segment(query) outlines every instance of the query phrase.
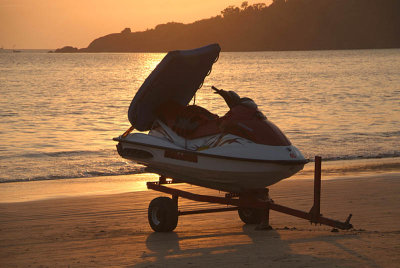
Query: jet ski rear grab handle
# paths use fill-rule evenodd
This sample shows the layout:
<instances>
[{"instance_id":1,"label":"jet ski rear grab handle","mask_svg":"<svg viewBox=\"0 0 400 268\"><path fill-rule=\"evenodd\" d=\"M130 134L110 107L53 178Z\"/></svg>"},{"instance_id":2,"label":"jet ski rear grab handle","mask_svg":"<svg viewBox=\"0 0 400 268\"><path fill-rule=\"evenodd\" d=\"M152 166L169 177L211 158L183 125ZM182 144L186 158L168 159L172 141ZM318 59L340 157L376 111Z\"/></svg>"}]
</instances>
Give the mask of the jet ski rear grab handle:
<instances>
[{"instance_id":1,"label":"jet ski rear grab handle","mask_svg":"<svg viewBox=\"0 0 400 268\"><path fill-rule=\"evenodd\" d=\"M256 198L240 198L241 194L232 193L228 193L223 197L212 196L196 194L178 189L167 187L163 185L166 184L180 183L169 180L162 176L160 178L158 182L147 182L147 188L153 190L169 194L171 194L173 199L178 207L178 198L180 197L195 201L229 205L234 207L228 207L212 209L206 209L186 211L178 211L179 216L194 214L208 213L230 211L238 210L240 208L256 208L265 209L262 222L257 228L267 230L272 229L269 223L269 211L272 210L310 221L311 224L316 224L325 225L344 230L348 230L354 227L350 223L351 213L344 222L323 217L320 211L321 185L321 157L317 156L315 158L314 183L314 202L310 211L306 212L278 204L268 198L264 201ZM268 197L268 190L266 187L265 192Z\"/></svg>"}]
</instances>

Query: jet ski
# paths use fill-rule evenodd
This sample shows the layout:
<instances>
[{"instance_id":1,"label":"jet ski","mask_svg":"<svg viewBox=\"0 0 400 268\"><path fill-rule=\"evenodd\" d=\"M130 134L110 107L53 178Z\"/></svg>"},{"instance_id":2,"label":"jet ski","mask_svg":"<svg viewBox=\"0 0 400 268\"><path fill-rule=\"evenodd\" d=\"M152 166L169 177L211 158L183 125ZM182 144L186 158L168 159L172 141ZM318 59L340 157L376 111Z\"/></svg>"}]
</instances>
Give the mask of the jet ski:
<instances>
[{"instance_id":1,"label":"jet ski","mask_svg":"<svg viewBox=\"0 0 400 268\"><path fill-rule=\"evenodd\" d=\"M308 161L275 124L268 120L252 99L240 96L234 92L212 87L215 93L223 98L230 109L224 116L219 116L198 105L189 105L190 101L201 86L205 78L211 71L212 66L219 56L220 48L218 44L212 44L201 48L169 52L148 77L135 95L129 108L128 117L132 125L124 134L116 138L118 152L122 157L146 166L148 171L177 181L233 193L239 193L262 189L291 176L301 170ZM135 129L142 132L131 133Z\"/></svg>"}]
</instances>

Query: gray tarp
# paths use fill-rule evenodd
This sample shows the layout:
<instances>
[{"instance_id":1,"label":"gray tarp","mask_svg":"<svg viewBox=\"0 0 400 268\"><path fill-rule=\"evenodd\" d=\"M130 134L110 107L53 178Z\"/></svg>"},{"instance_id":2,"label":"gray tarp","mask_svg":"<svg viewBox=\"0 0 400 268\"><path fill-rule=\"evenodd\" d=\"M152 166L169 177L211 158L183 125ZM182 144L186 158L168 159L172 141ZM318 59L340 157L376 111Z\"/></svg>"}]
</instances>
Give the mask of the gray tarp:
<instances>
[{"instance_id":1,"label":"gray tarp","mask_svg":"<svg viewBox=\"0 0 400 268\"><path fill-rule=\"evenodd\" d=\"M172 51L167 54L147 78L137 92L130 105L128 113L128 117L131 124L140 131L145 131L150 129L156 117L155 112L160 105L167 101L174 101L186 106L195 94L207 75L211 70L213 63L217 60L220 50L219 44L212 44L204 47L191 50Z\"/></svg>"}]
</instances>

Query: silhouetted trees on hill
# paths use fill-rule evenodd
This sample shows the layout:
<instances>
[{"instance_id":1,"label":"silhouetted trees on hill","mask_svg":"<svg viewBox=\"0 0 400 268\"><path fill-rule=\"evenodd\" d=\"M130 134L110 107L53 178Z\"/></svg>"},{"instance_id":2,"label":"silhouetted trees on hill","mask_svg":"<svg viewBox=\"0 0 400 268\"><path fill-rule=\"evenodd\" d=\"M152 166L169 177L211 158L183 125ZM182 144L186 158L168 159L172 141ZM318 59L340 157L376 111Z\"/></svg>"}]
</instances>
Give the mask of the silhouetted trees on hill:
<instances>
[{"instance_id":1,"label":"silhouetted trees on hill","mask_svg":"<svg viewBox=\"0 0 400 268\"><path fill-rule=\"evenodd\" d=\"M294 50L339 49L385 48L400 47L400 0L274 0L271 5L259 4L249 5L244 1L240 7L230 6L221 11L221 15L187 24L172 22L159 25L152 29L141 32L132 32L125 31L101 37L95 40L86 48L79 50L83 52L163 52L178 49L189 49L212 43L219 43L224 51Z\"/></svg>"}]
</instances>

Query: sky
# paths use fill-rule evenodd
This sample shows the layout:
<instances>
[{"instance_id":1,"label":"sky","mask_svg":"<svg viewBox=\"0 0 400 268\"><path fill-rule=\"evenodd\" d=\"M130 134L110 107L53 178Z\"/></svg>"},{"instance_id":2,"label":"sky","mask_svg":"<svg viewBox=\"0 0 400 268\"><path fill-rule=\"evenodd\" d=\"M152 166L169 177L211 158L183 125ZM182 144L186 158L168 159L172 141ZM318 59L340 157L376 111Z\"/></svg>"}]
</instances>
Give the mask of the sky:
<instances>
[{"instance_id":1,"label":"sky","mask_svg":"<svg viewBox=\"0 0 400 268\"><path fill-rule=\"evenodd\" d=\"M173 21L187 23L219 15L222 10L231 5L240 6L243 0L127 0L0 0L0 47L20 49L54 49L68 45L80 48L86 47L96 38L112 33L119 32L128 26L134 32L153 28L159 24ZM248 4L261 3L269 4L269 0L262 0L254 1L248 0Z\"/></svg>"}]
</instances>

